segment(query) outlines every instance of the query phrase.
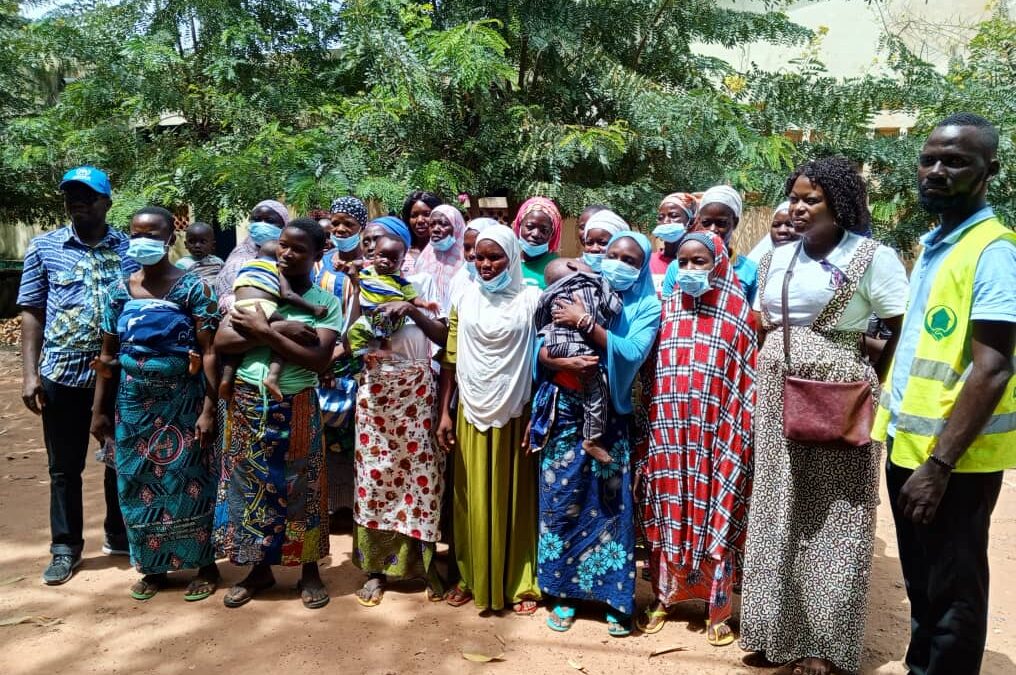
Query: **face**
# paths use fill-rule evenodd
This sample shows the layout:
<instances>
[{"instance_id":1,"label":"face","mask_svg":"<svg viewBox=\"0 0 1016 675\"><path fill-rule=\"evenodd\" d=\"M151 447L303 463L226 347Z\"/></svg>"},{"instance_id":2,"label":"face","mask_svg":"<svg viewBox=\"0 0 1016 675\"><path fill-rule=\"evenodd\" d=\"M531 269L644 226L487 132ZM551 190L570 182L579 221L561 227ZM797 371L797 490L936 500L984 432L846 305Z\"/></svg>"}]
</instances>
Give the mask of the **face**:
<instances>
[{"instance_id":1,"label":"face","mask_svg":"<svg viewBox=\"0 0 1016 675\"><path fill-rule=\"evenodd\" d=\"M309 235L299 228L286 227L278 239L277 250L278 270L286 277L292 279L299 279L308 277L315 263L322 258L323 249L318 249Z\"/></svg>"},{"instance_id":2,"label":"face","mask_svg":"<svg viewBox=\"0 0 1016 675\"><path fill-rule=\"evenodd\" d=\"M105 222L106 215L111 205L109 197L105 196L78 182L70 182L62 190L66 209L69 217L74 225L93 227L101 225Z\"/></svg>"},{"instance_id":3,"label":"face","mask_svg":"<svg viewBox=\"0 0 1016 675\"><path fill-rule=\"evenodd\" d=\"M173 244L175 240L175 234L172 225L166 223L163 218L155 214L139 214L132 219L130 229L130 239L142 238L146 238L158 240L164 242L169 245Z\"/></svg>"},{"instance_id":4,"label":"face","mask_svg":"<svg viewBox=\"0 0 1016 675\"><path fill-rule=\"evenodd\" d=\"M797 178L788 197L790 205L790 215L795 233L799 236L809 240L824 241L835 238L838 229L823 190L819 185L813 184L809 178L802 175Z\"/></svg>"},{"instance_id":5,"label":"face","mask_svg":"<svg viewBox=\"0 0 1016 675\"><path fill-rule=\"evenodd\" d=\"M689 220L688 215L684 208L677 204L672 202L664 202L659 207L657 215L657 224L678 224L687 225Z\"/></svg>"},{"instance_id":6,"label":"face","mask_svg":"<svg viewBox=\"0 0 1016 675\"><path fill-rule=\"evenodd\" d=\"M722 204L710 203L700 209L697 216L696 223L700 229L711 232L720 237L725 244L729 243L730 238L738 223L738 219L734 215L730 208Z\"/></svg>"},{"instance_id":7,"label":"face","mask_svg":"<svg viewBox=\"0 0 1016 675\"><path fill-rule=\"evenodd\" d=\"M357 234L361 229L359 222L354 218L348 214L340 213L331 214L330 222L331 228L331 233L340 238L346 238Z\"/></svg>"},{"instance_id":8,"label":"face","mask_svg":"<svg viewBox=\"0 0 1016 675\"><path fill-rule=\"evenodd\" d=\"M608 243L611 237L610 233L605 230L598 228L594 228L586 232L584 243L584 252L592 254L605 253Z\"/></svg>"},{"instance_id":9,"label":"face","mask_svg":"<svg viewBox=\"0 0 1016 675\"><path fill-rule=\"evenodd\" d=\"M774 247L778 247L795 241L798 237L793 225L789 211L780 211L775 214L772 221L770 231L771 240Z\"/></svg>"},{"instance_id":10,"label":"face","mask_svg":"<svg viewBox=\"0 0 1016 675\"><path fill-rule=\"evenodd\" d=\"M535 210L526 215L520 224L519 232L521 238L533 245L540 245L549 242L553 232L553 222L551 216L540 210Z\"/></svg>"},{"instance_id":11,"label":"face","mask_svg":"<svg viewBox=\"0 0 1016 675\"><path fill-rule=\"evenodd\" d=\"M430 240L436 242L453 235L454 227L448 218L444 215L440 213L431 213L430 220Z\"/></svg>"},{"instance_id":12,"label":"face","mask_svg":"<svg viewBox=\"0 0 1016 675\"><path fill-rule=\"evenodd\" d=\"M991 151L983 146L978 128L962 126L949 126L935 129L926 142L919 157L918 176L919 197L922 207L933 213L942 213L949 210L968 208L978 204L983 200L989 181L998 173L998 161L991 158Z\"/></svg>"},{"instance_id":13,"label":"face","mask_svg":"<svg viewBox=\"0 0 1016 675\"><path fill-rule=\"evenodd\" d=\"M585 209L580 215L577 221L577 225L580 241L584 241L585 237L585 228L589 219L599 211L599 209Z\"/></svg>"},{"instance_id":14,"label":"face","mask_svg":"<svg viewBox=\"0 0 1016 675\"><path fill-rule=\"evenodd\" d=\"M417 201L413 205L410 211L409 227L415 238L426 239L430 237L430 219L432 208L423 201Z\"/></svg>"},{"instance_id":15,"label":"face","mask_svg":"<svg viewBox=\"0 0 1016 675\"><path fill-rule=\"evenodd\" d=\"M627 264L640 270L645 260L645 255L642 249L636 241L630 237L622 237L609 246L606 252L605 259L615 259Z\"/></svg>"},{"instance_id":16,"label":"face","mask_svg":"<svg viewBox=\"0 0 1016 675\"><path fill-rule=\"evenodd\" d=\"M365 260L371 260L374 255L378 239L385 235L386 231L382 226L375 224L369 224L363 231L361 237L361 246Z\"/></svg>"},{"instance_id":17,"label":"face","mask_svg":"<svg viewBox=\"0 0 1016 675\"><path fill-rule=\"evenodd\" d=\"M376 242L373 259L373 263L375 270L378 274L387 275L397 274L400 270L404 260L405 252L405 246L403 241L387 236L381 236Z\"/></svg>"},{"instance_id":18,"label":"face","mask_svg":"<svg viewBox=\"0 0 1016 675\"><path fill-rule=\"evenodd\" d=\"M713 255L709 249L701 242L693 240L689 240L680 246L676 257L680 269L685 270L712 270L715 265L715 260Z\"/></svg>"},{"instance_id":19,"label":"face","mask_svg":"<svg viewBox=\"0 0 1016 675\"><path fill-rule=\"evenodd\" d=\"M250 218L251 222L264 222L269 223L281 228L285 226L282 216L274 210L268 207L263 206L252 210Z\"/></svg>"},{"instance_id":20,"label":"face","mask_svg":"<svg viewBox=\"0 0 1016 675\"><path fill-rule=\"evenodd\" d=\"M505 270L508 266L508 257L504 250L495 242L489 239L485 239L478 242L475 248L475 261L479 276L484 280L491 280Z\"/></svg>"},{"instance_id":21,"label":"face","mask_svg":"<svg viewBox=\"0 0 1016 675\"><path fill-rule=\"evenodd\" d=\"M478 232L474 230L467 230L464 235L463 244L464 257L467 262L475 262L475 253L476 241L478 236Z\"/></svg>"},{"instance_id":22,"label":"face","mask_svg":"<svg viewBox=\"0 0 1016 675\"><path fill-rule=\"evenodd\" d=\"M185 238L185 246L188 252L193 258L198 259L206 257L213 252L215 243L213 234L210 229L202 227L191 227L186 231Z\"/></svg>"},{"instance_id":23,"label":"face","mask_svg":"<svg viewBox=\"0 0 1016 675\"><path fill-rule=\"evenodd\" d=\"M317 221L320 226L321 226L326 238L325 247L325 251L331 250L333 247L330 238L332 234L332 227L330 219L324 218Z\"/></svg>"}]
</instances>

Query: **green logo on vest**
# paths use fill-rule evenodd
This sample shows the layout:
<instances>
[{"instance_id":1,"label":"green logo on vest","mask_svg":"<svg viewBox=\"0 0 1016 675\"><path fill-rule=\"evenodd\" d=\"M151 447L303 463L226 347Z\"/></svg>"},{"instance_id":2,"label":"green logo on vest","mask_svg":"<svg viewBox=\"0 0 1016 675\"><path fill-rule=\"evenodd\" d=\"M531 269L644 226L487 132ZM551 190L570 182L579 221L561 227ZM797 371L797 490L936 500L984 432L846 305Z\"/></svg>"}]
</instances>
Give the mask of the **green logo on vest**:
<instances>
[{"instance_id":1,"label":"green logo on vest","mask_svg":"<svg viewBox=\"0 0 1016 675\"><path fill-rule=\"evenodd\" d=\"M944 305L940 305L931 308L926 312L924 323L925 330L937 341L944 339L953 333L958 323L956 313L950 308Z\"/></svg>"}]
</instances>

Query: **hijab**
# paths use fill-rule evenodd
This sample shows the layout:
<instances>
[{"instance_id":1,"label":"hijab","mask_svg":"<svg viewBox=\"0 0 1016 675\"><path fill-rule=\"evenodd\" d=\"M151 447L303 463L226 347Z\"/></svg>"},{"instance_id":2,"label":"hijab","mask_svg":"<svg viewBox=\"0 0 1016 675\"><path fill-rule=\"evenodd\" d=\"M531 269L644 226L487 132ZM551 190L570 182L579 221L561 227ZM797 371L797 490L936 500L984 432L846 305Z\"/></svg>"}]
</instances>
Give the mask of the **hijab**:
<instances>
[{"instance_id":1,"label":"hijab","mask_svg":"<svg viewBox=\"0 0 1016 675\"><path fill-rule=\"evenodd\" d=\"M655 290L650 269L651 244L647 237L639 232L623 231L613 235L608 244L608 249L618 240L626 237L634 240L642 249L644 256L639 276L631 288L621 293L623 305L622 311L608 332L606 363L611 400L616 412L623 415L632 413L632 388L636 374L653 347L660 322L661 306Z\"/></svg>"},{"instance_id":2,"label":"hijab","mask_svg":"<svg viewBox=\"0 0 1016 675\"><path fill-rule=\"evenodd\" d=\"M608 232L611 237L622 231L629 231L630 227L622 218L612 211L608 210L602 210L595 213L587 220L584 231L588 232L592 229L599 229Z\"/></svg>"},{"instance_id":3,"label":"hijab","mask_svg":"<svg viewBox=\"0 0 1016 675\"><path fill-rule=\"evenodd\" d=\"M223 313L227 312L232 308L234 297L232 286L241 267L252 260L257 256L257 247L252 238L248 236L234 248L220 270L215 280L215 288ZM290 219L288 209L279 201L269 199L258 202L251 211L252 213L262 208L270 209L279 215L283 223L283 227L288 226Z\"/></svg>"},{"instance_id":4,"label":"hijab","mask_svg":"<svg viewBox=\"0 0 1016 675\"><path fill-rule=\"evenodd\" d=\"M481 217L469 221L466 227L466 231L472 230L477 232L478 234L481 233L489 227L502 224L499 221L493 218L485 217Z\"/></svg>"},{"instance_id":5,"label":"hijab","mask_svg":"<svg viewBox=\"0 0 1016 675\"><path fill-rule=\"evenodd\" d=\"M434 207L430 216L439 215L445 217L453 226L452 236L454 240L453 246L445 251L438 251L430 243L425 247L417 259L414 271L415 274L425 273L431 275L436 287L438 296L437 301L446 312L449 308L451 291L451 281L457 271L464 265L463 242L466 226L462 215L455 207L445 204Z\"/></svg>"},{"instance_id":6,"label":"hijab","mask_svg":"<svg viewBox=\"0 0 1016 675\"><path fill-rule=\"evenodd\" d=\"M267 208L277 213L283 221L283 227L288 226L290 219L289 212L285 205L278 201L269 199L260 202L252 209L252 213L262 208Z\"/></svg>"},{"instance_id":7,"label":"hijab","mask_svg":"<svg viewBox=\"0 0 1016 675\"><path fill-rule=\"evenodd\" d=\"M520 207L512 224L512 229L517 236L520 232L520 226L526 216L535 211L542 211L550 217L552 224L552 232L548 243L550 252L555 252L559 249L561 237L562 216L556 204L550 199L540 196L528 198Z\"/></svg>"},{"instance_id":8,"label":"hijab","mask_svg":"<svg viewBox=\"0 0 1016 675\"><path fill-rule=\"evenodd\" d=\"M704 192L699 201L699 211L708 204L717 203L727 206L734 214L736 218L741 219L743 203L740 195L733 187L726 185L719 185L710 188Z\"/></svg>"},{"instance_id":9,"label":"hijab","mask_svg":"<svg viewBox=\"0 0 1016 675\"><path fill-rule=\"evenodd\" d=\"M480 284L474 284L465 289L458 304L456 375L464 417L481 432L493 428L502 428L521 414L531 398L533 348L536 332L533 316L539 297L539 290L523 285L520 248L515 235L508 227L487 227L477 238L477 244L488 240L497 244L508 257L509 286L496 293L487 292Z\"/></svg>"},{"instance_id":10,"label":"hijab","mask_svg":"<svg viewBox=\"0 0 1016 675\"><path fill-rule=\"evenodd\" d=\"M390 235L394 236L405 243L407 255L411 244L411 235L408 227L400 218L393 216L382 216L371 221L367 224L375 224L379 225Z\"/></svg>"},{"instance_id":11,"label":"hijab","mask_svg":"<svg viewBox=\"0 0 1016 675\"><path fill-rule=\"evenodd\" d=\"M768 230L746 257L758 264L765 255L774 249L770 232ZM773 219L779 212L787 212L789 215L790 207L789 201L784 201L775 208L772 215Z\"/></svg>"}]
</instances>

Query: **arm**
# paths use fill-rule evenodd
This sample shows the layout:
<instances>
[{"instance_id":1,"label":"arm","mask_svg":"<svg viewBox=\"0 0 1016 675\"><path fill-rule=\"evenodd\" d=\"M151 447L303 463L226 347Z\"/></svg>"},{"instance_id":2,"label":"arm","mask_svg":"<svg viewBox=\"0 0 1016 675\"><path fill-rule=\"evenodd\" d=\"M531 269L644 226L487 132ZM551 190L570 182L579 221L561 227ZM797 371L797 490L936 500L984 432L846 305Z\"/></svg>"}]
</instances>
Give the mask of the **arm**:
<instances>
[{"instance_id":1,"label":"arm","mask_svg":"<svg viewBox=\"0 0 1016 675\"><path fill-rule=\"evenodd\" d=\"M320 306L310 303L292 289L288 279L282 274L278 275L280 291L280 297L285 303L303 310L314 315L319 315L323 316Z\"/></svg>"},{"instance_id":2,"label":"arm","mask_svg":"<svg viewBox=\"0 0 1016 675\"><path fill-rule=\"evenodd\" d=\"M880 381L884 381L888 374L888 370L894 356L901 335L903 320L903 316L901 315L883 320L887 327L892 332L891 336L882 346L880 355L877 361L873 364L877 375ZM866 345L867 347L868 338L866 338Z\"/></svg>"},{"instance_id":3,"label":"arm","mask_svg":"<svg viewBox=\"0 0 1016 675\"><path fill-rule=\"evenodd\" d=\"M938 439L932 454L948 464L955 465L986 425L1013 375L1012 356L1016 342L1016 323L974 320L973 324L972 347L972 369L959 394L955 407ZM949 481L950 471L936 462L929 460L916 469L901 490L899 501L906 517L919 524L930 524L934 518L938 507Z\"/></svg>"},{"instance_id":4,"label":"arm","mask_svg":"<svg viewBox=\"0 0 1016 675\"><path fill-rule=\"evenodd\" d=\"M582 317L589 312L579 295L575 292L570 303L561 298L555 301L551 314L556 325L562 325L577 329L577 324ZM582 333L586 342L596 349L607 350L608 339L607 332L602 326L594 323L591 331Z\"/></svg>"},{"instance_id":5,"label":"arm","mask_svg":"<svg viewBox=\"0 0 1016 675\"><path fill-rule=\"evenodd\" d=\"M239 333L234 328L230 317L244 313L234 310L222 320L214 337L214 350L219 353L226 354L241 354L263 344L249 335ZM311 346L318 343L318 335L312 328L302 321L276 321L271 324L272 329L299 344L306 346Z\"/></svg>"},{"instance_id":6,"label":"arm","mask_svg":"<svg viewBox=\"0 0 1016 675\"><path fill-rule=\"evenodd\" d=\"M247 334L255 344L267 346L270 350L291 364L318 373L322 372L329 367L337 335L336 331L326 328L316 328L317 342L312 345L303 345L276 331L268 321L259 305L254 312L232 312L231 319L234 330L241 335Z\"/></svg>"},{"instance_id":7,"label":"arm","mask_svg":"<svg viewBox=\"0 0 1016 675\"><path fill-rule=\"evenodd\" d=\"M439 409L440 413L438 429L436 434L438 445L447 453L451 452L457 443L455 428L455 422L451 414L451 402L456 391L456 370L457 352L458 318L456 311L453 307L449 321L448 337L444 353L441 357L441 369L439 381Z\"/></svg>"},{"instance_id":8,"label":"arm","mask_svg":"<svg viewBox=\"0 0 1016 675\"><path fill-rule=\"evenodd\" d=\"M579 376L592 376L596 374L599 362L599 357L595 356L582 356L558 358L550 356L547 347L545 346L540 348L538 356L540 364L551 370L569 372Z\"/></svg>"},{"instance_id":9,"label":"arm","mask_svg":"<svg viewBox=\"0 0 1016 675\"><path fill-rule=\"evenodd\" d=\"M410 302L390 302L379 306L377 311L381 311L390 314L393 318L408 317L423 331L427 338L443 349L447 344L448 326L442 321L433 317L422 309L430 309L424 301L418 298Z\"/></svg>"},{"instance_id":10,"label":"arm","mask_svg":"<svg viewBox=\"0 0 1016 675\"><path fill-rule=\"evenodd\" d=\"M119 365L114 370L114 377L108 378L100 375L96 379L96 387L93 402L90 431L92 435L101 445L114 437L114 428L112 422L117 385L119 381ZM101 358L105 357L107 364L117 357L119 349L119 339L117 335L103 332L102 339Z\"/></svg>"},{"instance_id":11,"label":"arm","mask_svg":"<svg viewBox=\"0 0 1016 675\"><path fill-rule=\"evenodd\" d=\"M215 332L207 328L203 320L196 320L198 346L202 356L202 366L205 382L205 394L201 413L197 422L196 429L199 445L203 448L208 448L215 437L215 420L218 397L219 376L217 359L213 346Z\"/></svg>"},{"instance_id":12,"label":"arm","mask_svg":"<svg viewBox=\"0 0 1016 675\"><path fill-rule=\"evenodd\" d=\"M22 314L21 345L23 365L23 402L29 410L38 415L46 403L39 371L39 367L43 337L43 328L45 321L45 310L37 307L23 307Z\"/></svg>"}]
</instances>

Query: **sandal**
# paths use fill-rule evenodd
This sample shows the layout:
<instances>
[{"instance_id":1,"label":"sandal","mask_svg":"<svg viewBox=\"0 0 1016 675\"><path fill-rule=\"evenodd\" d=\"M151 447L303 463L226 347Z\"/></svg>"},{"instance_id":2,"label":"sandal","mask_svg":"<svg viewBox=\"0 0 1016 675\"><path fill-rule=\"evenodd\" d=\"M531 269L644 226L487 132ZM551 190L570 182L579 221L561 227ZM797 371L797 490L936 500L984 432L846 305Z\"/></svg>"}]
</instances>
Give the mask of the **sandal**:
<instances>
[{"instance_id":1,"label":"sandal","mask_svg":"<svg viewBox=\"0 0 1016 675\"><path fill-rule=\"evenodd\" d=\"M527 598L519 601L513 605L513 610L516 615L523 616L529 616L534 615L538 608L538 604L536 600Z\"/></svg>"},{"instance_id":2,"label":"sandal","mask_svg":"<svg viewBox=\"0 0 1016 675\"><path fill-rule=\"evenodd\" d=\"M465 605L473 600L472 594L469 590L457 585L444 596L445 601L452 607L460 607Z\"/></svg>"},{"instance_id":3,"label":"sandal","mask_svg":"<svg viewBox=\"0 0 1016 675\"><path fill-rule=\"evenodd\" d=\"M557 632L566 632L574 625L576 609L573 607L562 605L557 605L552 611L546 622L549 628Z\"/></svg>"},{"instance_id":4,"label":"sandal","mask_svg":"<svg viewBox=\"0 0 1016 675\"><path fill-rule=\"evenodd\" d=\"M628 621L619 619L611 613L607 612L605 617L608 625L608 632L611 637L625 637L631 635L631 628L627 625Z\"/></svg>"},{"instance_id":5,"label":"sandal","mask_svg":"<svg viewBox=\"0 0 1016 675\"><path fill-rule=\"evenodd\" d=\"M296 589L300 592L302 601L304 606L309 609L318 609L327 605L330 601L330 597L322 581L320 589L305 588L302 579L297 584ZM315 596L315 591L319 591L323 595Z\"/></svg>"},{"instance_id":6,"label":"sandal","mask_svg":"<svg viewBox=\"0 0 1016 675\"><path fill-rule=\"evenodd\" d=\"M380 604L385 594L385 586L386 580L384 576L374 575L370 575L363 585L354 595L358 603L364 607L374 607ZM360 593L365 590L368 594L365 599Z\"/></svg>"},{"instance_id":7,"label":"sandal","mask_svg":"<svg viewBox=\"0 0 1016 675\"><path fill-rule=\"evenodd\" d=\"M147 601L156 595L161 588L165 580L165 575L145 575L133 585L130 590L130 594L133 599L141 601Z\"/></svg>"},{"instance_id":8,"label":"sandal","mask_svg":"<svg viewBox=\"0 0 1016 675\"><path fill-rule=\"evenodd\" d=\"M734 633L724 621L720 623L707 626L707 642L714 647L721 647L731 645L735 640ZM727 629L727 633L721 636L719 629L721 626Z\"/></svg>"},{"instance_id":9,"label":"sandal","mask_svg":"<svg viewBox=\"0 0 1016 675\"><path fill-rule=\"evenodd\" d=\"M270 577L261 582L245 586L241 583L233 586L224 597L223 604L229 608L238 608L248 603L260 592L267 590L275 585L275 581L274 577Z\"/></svg>"},{"instance_id":10,"label":"sandal","mask_svg":"<svg viewBox=\"0 0 1016 675\"><path fill-rule=\"evenodd\" d=\"M190 582L184 595L185 601L191 602L203 600L213 595L217 588L219 579L210 579L201 577L197 577Z\"/></svg>"},{"instance_id":11,"label":"sandal","mask_svg":"<svg viewBox=\"0 0 1016 675\"><path fill-rule=\"evenodd\" d=\"M660 632L665 624L670 612L666 608L656 609L654 610L652 605L647 607L636 623L637 628L644 634L650 635ZM654 624L655 619L662 619L662 620Z\"/></svg>"},{"instance_id":12,"label":"sandal","mask_svg":"<svg viewBox=\"0 0 1016 675\"><path fill-rule=\"evenodd\" d=\"M426 596L428 601L434 603L442 602L446 596L443 592L435 590L428 585L426 589Z\"/></svg>"}]
</instances>

